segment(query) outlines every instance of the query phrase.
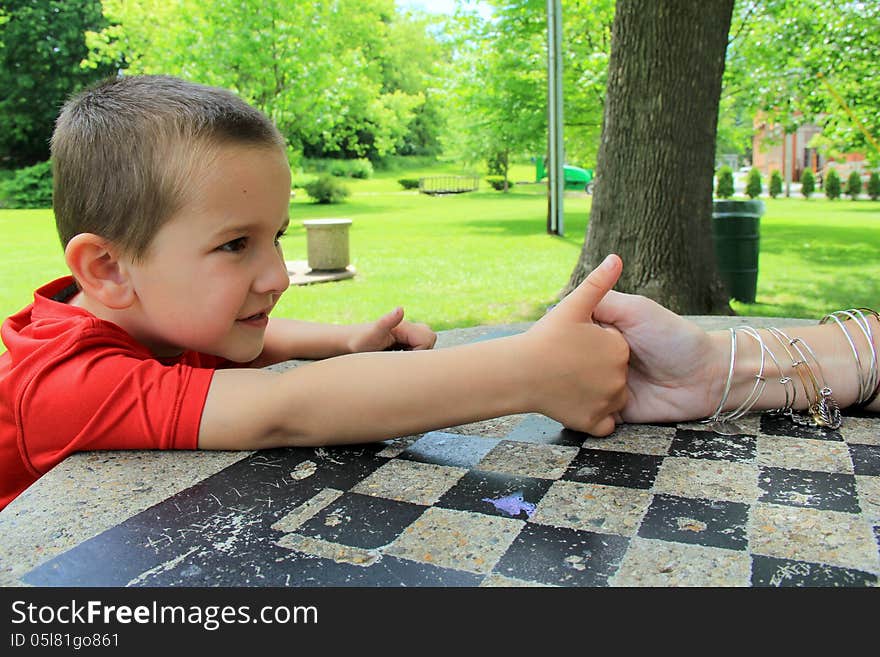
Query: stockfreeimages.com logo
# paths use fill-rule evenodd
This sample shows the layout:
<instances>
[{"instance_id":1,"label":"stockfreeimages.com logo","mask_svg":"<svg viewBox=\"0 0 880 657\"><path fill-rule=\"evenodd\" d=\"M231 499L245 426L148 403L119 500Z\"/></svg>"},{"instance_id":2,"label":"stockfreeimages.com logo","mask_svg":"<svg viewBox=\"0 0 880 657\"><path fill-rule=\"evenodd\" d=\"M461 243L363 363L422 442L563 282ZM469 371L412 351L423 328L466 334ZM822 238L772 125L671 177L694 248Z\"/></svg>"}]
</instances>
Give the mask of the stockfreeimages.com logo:
<instances>
[{"instance_id":1,"label":"stockfreeimages.com logo","mask_svg":"<svg viewBox=\"0 0 880 657\"><path fill-rule=\"evenodd\" d=\"M70 625L102 623L106 625L157 624L198 625L209 631L214 631L224 625L256 623L267 624L318 624L318 609L313 606L300 606L270 605L254 610L249 606L215 605L162 605L155 601L146 605L111 605L98 600L92 600L82 603L75 600L60 605L38 605L19 600L12 603L12 624L47 625L51 624Z\"/></svg>"}]
</instances>

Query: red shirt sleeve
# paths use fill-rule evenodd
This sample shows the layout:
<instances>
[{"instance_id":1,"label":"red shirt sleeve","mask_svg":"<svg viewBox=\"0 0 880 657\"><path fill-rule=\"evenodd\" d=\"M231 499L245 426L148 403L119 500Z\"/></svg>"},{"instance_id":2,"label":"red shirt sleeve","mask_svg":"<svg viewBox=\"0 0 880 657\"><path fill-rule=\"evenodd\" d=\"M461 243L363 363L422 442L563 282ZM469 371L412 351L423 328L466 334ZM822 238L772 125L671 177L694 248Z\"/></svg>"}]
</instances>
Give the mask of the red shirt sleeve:
<instances>
[{"instance_id":1,"label":"red shirt sleeve","mask_svg":"<svg viewBox=\"0 0 880 657\"><path fill-rule=\"evenodd\" d=\"M202 359L207 367L181 362L169 365L133 352L131 343L122 338L115 340L104 331L85 332L49 365L39 369L27 384L19 398L19 446L23 458L38 474L42 474L73 452L87 450L196 449L202 410L213 375L215 360L209 357ZM189 362L202 364L197 356Z\"/></svg>"}]
</instances>

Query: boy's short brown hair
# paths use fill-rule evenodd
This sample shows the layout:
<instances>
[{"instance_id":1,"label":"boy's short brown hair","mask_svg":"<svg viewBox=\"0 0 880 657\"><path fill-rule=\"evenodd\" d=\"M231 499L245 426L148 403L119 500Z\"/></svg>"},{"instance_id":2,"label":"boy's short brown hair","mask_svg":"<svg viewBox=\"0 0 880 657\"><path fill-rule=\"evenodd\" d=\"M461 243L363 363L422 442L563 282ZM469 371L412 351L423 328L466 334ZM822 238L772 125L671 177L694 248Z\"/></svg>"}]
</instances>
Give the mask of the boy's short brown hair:
<instances>
[{"instance_id":1,"label":"boy's short brown hair","mask_svg":"<svg viewBox=\"0 0 880 657\"><path fill-rule=\"evenodd\" d=\"M284 148L284 139L268 117L227 90L197 84L168 76L143 75L111 78L71 98L61 110L51 141L54 185L53 205L58 233L64 247L77 233L92 232L111 241L135 258L143 258L158 229L185 203L193 175L216 154L217 146L234 144Z\"/></svg>"}]
</instances>

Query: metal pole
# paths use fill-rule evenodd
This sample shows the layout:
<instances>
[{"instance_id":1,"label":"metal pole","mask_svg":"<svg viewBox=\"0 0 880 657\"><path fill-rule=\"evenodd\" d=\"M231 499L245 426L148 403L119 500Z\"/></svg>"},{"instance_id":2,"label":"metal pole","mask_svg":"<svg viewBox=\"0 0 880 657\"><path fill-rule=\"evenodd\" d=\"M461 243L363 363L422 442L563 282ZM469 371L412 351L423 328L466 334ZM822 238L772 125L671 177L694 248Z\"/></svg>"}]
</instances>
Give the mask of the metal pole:
<instances>
[{"instance_id":1,"label":"metal pole","mask_svg":"<svg viewBox=\"0 0 880 657\"><path fill-rule=\"evenodd\" d=\"M562 38L562 17L561 0L547 0L548 30L548 165L548 232L559 235L564 235L563 201L564 177L563 111L561 42Z\"/></svg>"}]
</instances>

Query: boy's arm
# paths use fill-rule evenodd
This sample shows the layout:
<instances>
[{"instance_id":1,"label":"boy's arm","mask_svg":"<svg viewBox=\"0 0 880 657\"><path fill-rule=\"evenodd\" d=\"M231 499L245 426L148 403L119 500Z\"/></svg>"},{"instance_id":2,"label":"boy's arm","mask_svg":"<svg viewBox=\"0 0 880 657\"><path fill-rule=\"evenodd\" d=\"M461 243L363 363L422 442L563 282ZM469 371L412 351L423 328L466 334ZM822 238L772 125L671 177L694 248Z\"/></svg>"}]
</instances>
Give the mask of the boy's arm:
<instances>
[{"instance_id":1,"label":"boy's arm","mask_svg":"<svg viewBox=\"0 0 880 657\"><path fill-rule=\"evenodd\" d=\"M436 334L425 325L403 321L403 308L398 308L374 322L349 325L328 324L281 318L270 318L266 331L263 353L250 366L261 367L292 359L302 359L313 360L366 351L381 351L397 344L415 350L432 348L436 340Z\"/></svg>"},{"instance_id":2,"label":"boy's arm","mask_svg":"<svg viewBox=\"0 0 880 657\"><path fill-rule=\"evenodd\" d=\"M620 271L620 259L611 259L610 265L592 272L587 280L524 334L447 349L354 354L313 363L281 373L252 370L223 370L216 372L205 403L199 437L200 449L254 449L290 445L323 445L373 441L512 413L541 412L574 429L605 436L615 428L614 415L624 404L628 346L616 330L597 327L590 319L593 307L616 281Z\"/></svg>"}]
</instances>

